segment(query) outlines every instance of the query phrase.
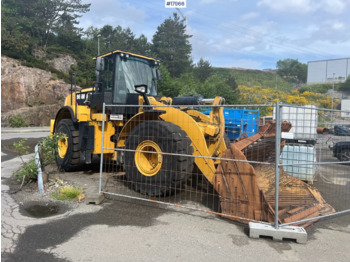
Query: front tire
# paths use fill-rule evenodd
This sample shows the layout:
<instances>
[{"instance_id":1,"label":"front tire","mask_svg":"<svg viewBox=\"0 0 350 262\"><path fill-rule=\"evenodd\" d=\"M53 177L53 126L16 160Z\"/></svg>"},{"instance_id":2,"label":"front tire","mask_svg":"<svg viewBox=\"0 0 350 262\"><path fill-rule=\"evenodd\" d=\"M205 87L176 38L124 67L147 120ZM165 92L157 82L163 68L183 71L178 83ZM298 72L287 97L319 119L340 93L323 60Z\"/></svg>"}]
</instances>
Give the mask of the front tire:
<instances>
[{"instance_id":1,"label":"front tire","mask_svg":"<svg viewBox=\"0 0 350 262\"><path fill-rule=\"evenodd\" d=\"M62 134L58 140L58 148L56 154L56 162L59 167L64 170L67 171L71 169L80 165L80 160L79 137L79 130L73 124L72 120L68 119L62 119L58 124L55 133Z\"/></svg>"},{"instance_id":2,"label":"front tire","mask_svg":"<svg viewBox=\"0 0 350 262\"><path fill-rule=\"evenodd\" d=\"M181 188L188 176L191 172L193 167L193 159L191 156L193 152L191 141L180 127L169 122L159 121L148 121L140 124L133 129L126 140L126 149L130 150L125 153L125 168L127 181L130 181L134 190L143 194L151 196L160 196L169 195Z\"/></svg>"}]
</instances>

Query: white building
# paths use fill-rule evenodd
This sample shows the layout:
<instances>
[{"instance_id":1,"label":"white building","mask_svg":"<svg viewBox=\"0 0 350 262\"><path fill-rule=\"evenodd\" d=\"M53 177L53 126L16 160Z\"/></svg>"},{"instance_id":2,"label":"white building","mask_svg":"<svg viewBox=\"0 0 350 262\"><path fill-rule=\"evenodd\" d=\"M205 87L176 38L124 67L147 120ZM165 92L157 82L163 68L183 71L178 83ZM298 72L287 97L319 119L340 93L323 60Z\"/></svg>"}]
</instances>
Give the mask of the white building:
<instances>
[{"instance_id":1,"label":"white building","mask_svg":"<svg viewBox=\"0 0 350 262\"><path fill-rule=\"evenodd\" d=\"M342 99L341 104L341 117L348 118L350 118L350 99Z\"/></svg>"},{"instance_id":2,"label":"white building","mask_svg":"<svg viewBox=\"0 0 350 262\"><path fill-rule=\"evenodd\" d=\"M350 58L342 58L340 59L323 60L317 61L312 61L308 62L307 84L318 83L332 83L333 81L338 82L344 82L350 74Z\"/></svg>"}]
</instances>

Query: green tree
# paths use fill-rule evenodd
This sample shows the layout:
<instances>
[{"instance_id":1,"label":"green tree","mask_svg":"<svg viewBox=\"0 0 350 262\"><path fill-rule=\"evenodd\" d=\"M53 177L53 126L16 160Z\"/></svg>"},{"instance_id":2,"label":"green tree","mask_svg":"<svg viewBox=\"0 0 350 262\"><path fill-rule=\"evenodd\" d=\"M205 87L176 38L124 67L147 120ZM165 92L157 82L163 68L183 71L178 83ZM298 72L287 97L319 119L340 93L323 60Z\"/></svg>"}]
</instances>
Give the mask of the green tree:
<instances>
[{"instance_id":1,"label":"green tree","mask_svg":"<svg viewBox=\"0 0 350 262\"><path fill-rule=\"evenodd\" d=\"M70 17L66 15L62 15L61 19L58 23L55 29L56 33L55 42L60 46L75 53L80 53L83 48L83 41L81 41L82 31L82 29L74 27L74 22Z\"/></svg>"},{"instance_id":2,"label":"green tree","mask_svg":"<svg viewBox=\"0 0 350 262\"><path fill-rule=\"evenodd\" d=\"M15 32L26 34L30 36L30 42L33 46L37 45L47 47L50 39L54 39L59 31L62 32L62 25L70 25L68 29L70 31L75 30L79 30L76 26L78 23L77 18L79 18L81 13L85 13L89 11L90 4L82 4L80 0L2 0L2 8L5 8L4 16L5 26L6 30L12 32L11 29L15 29ZM12 28L11 27L10 23L12 24Z\"/></svg>"},{"instance_id":3,"label":"green tree","mask_svg":"<svg viewBox=\"0 0 350 262\"><path fill-rule=\"evenodd\" d=\"M90 26L87 30L83 32L82 39L82 40L84 43L84 54L90 57L90 61L91 59L91 57L96 56L98 52L98 37L100 34L100 29L96 27Z\"/></svg>"},{"instance_id":4,"label":"green tree","mask_svg":"<svg viewBox=\"0 0 350 262\"><path fill-rule=\"evenodd\" d=\"M195 76L202 82L206 82L205 81L213 72L212 66L211 65L209 61L204 61L203 58L201 58L194 68L194 72Z\"/></svg>"},{"instance_id":5,"label":"green tree","mask_svg":"<svg viewBox=\"0 0 350 262\"><path fill-rule=\"evenodd\" d=\"M158 95L162 96L171 97L175 97L179 95L180 91L180 86L177 80L171 77L169 72L165 66L161 64L159 67L162 77L162 79L159 83L158 81Z\"/></svg>"},{"instance_id":6,"label":"green tree","mask_svg":"<svg viewBox=\"0 0 350 262\"><path fill-rule=\"evenodd\" d=\"M186 73L182 74L179 78L177 78L175 82L177 86L178 89L179 87L179 96L194 95L198 94L197 91L200 84L199 80L197 79L196 78L192 72L190 73Z\"/></svg>"},{"instance_id":7,"label":"green tree","mask_svg":"<svg viewBox=\"0 0 350 262\"><path fill-rule=\"evenodd\" d=\"M225 81L225 82L232 90L232 91L236 92L237 91L238 83L237 85L236 80L233 74L231 74L233 73L229 74Z\"/></svg>"},{"instance_id":8,"label":"green tree","mask_svg":"<svg viewBox=\"0 0 350 262\"><path fill-rule=\"evenodd\" d=\"M221 96L221 97L225 98L226 104L235 104L237 101L237 90L236 92L237 85L235 85L235 89L231 78L231 80L226 79L219 75L215 74L213 75L212 75L207 79L203 85L199 85L197 92L201 94L206 98L213 98L217 96Z\"/></svg>"},{"instance_id":9,"label":"green tree","mask_svg":"<svg viewBox=\"0 0 350 262\"><path fill-rule=\"evenodd\" d=\"M78 23L77 18L81 17L80 13L85 13L89 11L90 4L82 4L80 0L37 0L37 10L38 20L41 25L43 25L41 36L45 48L48 44L48 41L51 34L57 33L58 31L62 32L64 28L67 31L72 31L78 34L82 30L74 25L80 24ZM42 19L41 21L40 16Z\"/></svg>"},{"instance_id":10,"label":"green tree","mask_svg":"<svg viewBox=\"0 0 350 262\"><path fill-rule=\"evenodd\" d=\"M284 78L288 81L294 83L305 83L307 78L307 65L299 62L297 59L285 59L283 60L279 60L276 65L277 69L277 74Z\"/></svg>"},{"instance_id":11,"label":"green tree","mask_svg":"<svg viewBox=\"0 0 350 262\"><path fill-rule=\"evenodd\" d=\"M152 41L153 43L152 50L156 57L160 59L165 66L166 66L172 77L177 77L186 72L190 71L192 66L191 55L192 47L189 41L190 36L185 33L185 28L184 21L180 19L176 13L174 13L173 18L169 18L164 21L159 27L158 25L157 31L154 35Z\"/></svg>"},{"instance_id":12,"label":"green tree","mask_svg":"<svg viewBox=\"0 0 350 262\"><path fill-rule=\"evenodd\" d=\"M93 49L93 55L96 55L97 41L98 36L100 36L100 53L102 54L114 50L122 50L136 53L148 56L150 56L151 50L151 45L148 41L146 36L142 34L140 37L136 37L129 27L124 30L120 25L114 28L110 25L104 25L101 29L90 27L85 33L85 41L89 42L94 44L88 44L90 49Z\"/></svg>"},{"instance_id":13,"label":"green tree","mask_svg":"<svg viewBox=\"0 0 350 262\"><path fill-rule=\"evenodd\" d=\"M151 43L149 43L146 36L142 34L141 33L140 37L139 37L135 39L134 48L136 53L142 54L147 56L151 56Z\"/></svg>"},{"instance_id":14,"label":"green tree","mask_svg":"<svg viewBox=\"0 0 350 262\"><path fill-rule=\"evenodd\" d=\"M2 37L1 41L2 53L18 59L23 57L24 53L28 52L30 44L30 32L24 32L22 25L18 23L18 19L17 14L15 3L14 1L3 0L1 3L1 37Z\"/></svg>"}]
</instances>

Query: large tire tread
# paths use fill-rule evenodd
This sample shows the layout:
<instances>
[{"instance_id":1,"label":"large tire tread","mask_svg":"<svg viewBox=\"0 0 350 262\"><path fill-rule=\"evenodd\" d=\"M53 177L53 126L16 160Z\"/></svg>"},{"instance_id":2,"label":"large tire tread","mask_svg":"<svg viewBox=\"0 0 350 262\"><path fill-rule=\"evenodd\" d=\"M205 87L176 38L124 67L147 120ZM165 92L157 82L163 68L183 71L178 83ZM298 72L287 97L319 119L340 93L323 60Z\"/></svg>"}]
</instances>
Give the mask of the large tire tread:
<instances>
[{"instance_id":1,"label":"large tire tread","mask_svg":"<svg viewBox=\"0 0 350 262\"><path fill-rule=\"evenodd\" d=\"M64 159L60 158L57 153L56 157L56 161L58 166L64 170L67 171L72 170L70 169L78 167L81 165L80 158L79 137L79 132L70 119L63 119L58 123L57 128L57 132L60 132L62 128L63 130L67 128L68 134L65 132L67 134L69 141L69 146L67 154Z\"/></svg>"},{"instance_id":2,"label":"large tire tread","mask_svg":"<svg viewBox=\"0 0 350 262\"><path fill-rule=\"evenodd\" d=\"M134 162L134 152L126 154L126 176L133 185L134 190L143 194L153 196L159 196L170 195L183 186L192 170L194 160L191 156L193 152L191 141L183 130L178 126L170 122L158 121L148 121L140 124L132 130L126 141L126 149L136 149L138 143L135 144L135 140L141 143L141 140L152 139L155 137L164 137L167 145L162 145L162 151L168 153L174 153L180 155L172 156L164 155L164 160L162 168L155 176L160 176L160 178L147 178L138 172ZM137 172L136 179L135 178L135 172ZM157 134L152 133L153 130ZM141 181L147 181L144 183Z\"/></svg>"}]
</instances>

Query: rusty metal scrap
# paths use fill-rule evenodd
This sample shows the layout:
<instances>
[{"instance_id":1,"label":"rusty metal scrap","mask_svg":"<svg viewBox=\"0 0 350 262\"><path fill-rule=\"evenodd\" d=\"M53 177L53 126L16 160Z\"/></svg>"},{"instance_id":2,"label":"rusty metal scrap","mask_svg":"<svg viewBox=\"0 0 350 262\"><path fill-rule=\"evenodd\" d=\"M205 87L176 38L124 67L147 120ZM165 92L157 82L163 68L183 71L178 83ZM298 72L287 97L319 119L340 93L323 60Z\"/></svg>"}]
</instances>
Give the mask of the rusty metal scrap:
<instances>
[{"instance_id":1,"label":"rusty metal scrap","mask_svg":"<svg viewBox=\"0 0 350 262\"><path fill-rule=\"evenodd\" d=\"M330 132L330 128L322 127L317 127L316 130L317 130L317 134L329 134Z\"/></svg>"},{"instance_id":2,"label":"rusty metal scrap","mask_svg":"<svg viewBox=\"0 0 350 262\"><path fill-rule=\"evenodd\" d=\"M223 159L232 159L232 161L222 161L218 167L214 177L212 183L220 198L221 208L223 213L238 221L245 222L252 220L274 222L275 210L275 165L257 164L253 165L244 161L251 160L258 161L274 160L275 150L275 138L276 126L274 121L271 121L261 129L259 133L249 138L244 138L232 144L223 154ZM281 167L280 171L279 204L279 223L286 223L336 212L333 208L325 202L319 192L304 182L288 174ZM288 122L282 122L282 128L283 132L288 132L292 125ZM309 225L314 222L299 224L304 227ZM281 143L281 148L284 144L285 143ZM243 148L246 154L242 152Z\"/></svg>"},{"instance_id":3,"label":"rusty metal scrap","mask_svg":"<svg viewBox=\"0 0 350 262\"><path fill-rule=\"evenodd\" d=\"M257 141L261 138L275 137L276 131L276 121L271 120L266 124L262 127L260 127L259 132L256 134L250 137L243 137L237 140L236 140L235 144L238 149L242 150ZM292 127L291 123L287 121L283 121L281 124L281 131L284 132L288 132L291 128Z\"/></svg>"},{"instance_id":4,"label":"rusty metal scrap","mask_svg":"<svg viewBox=\"0 0 350 262\"><path fill-rule=\"evenodd\" d=\"M324 215L336 212L329 204L328 205L317 190L301 180L286 173L281 166L280 170L279 193L279 219L280 223L287 223L303 219ZM262 192L266 200L273 209L275 209L275 165L264 165L260 164L254 166L254 168L257 180L258 186ZM308 226L311 222L304 224L299 224L302 226Z\"/></svg>"}]
</instances>

